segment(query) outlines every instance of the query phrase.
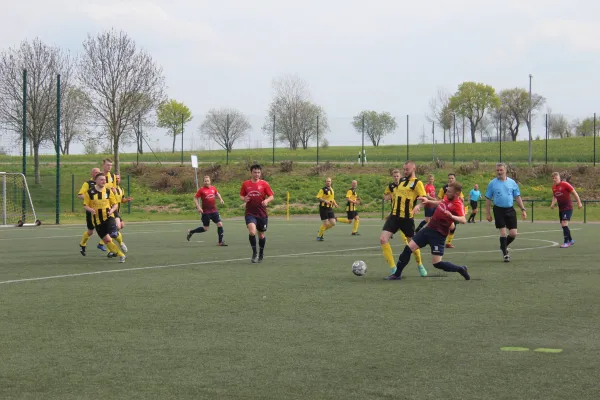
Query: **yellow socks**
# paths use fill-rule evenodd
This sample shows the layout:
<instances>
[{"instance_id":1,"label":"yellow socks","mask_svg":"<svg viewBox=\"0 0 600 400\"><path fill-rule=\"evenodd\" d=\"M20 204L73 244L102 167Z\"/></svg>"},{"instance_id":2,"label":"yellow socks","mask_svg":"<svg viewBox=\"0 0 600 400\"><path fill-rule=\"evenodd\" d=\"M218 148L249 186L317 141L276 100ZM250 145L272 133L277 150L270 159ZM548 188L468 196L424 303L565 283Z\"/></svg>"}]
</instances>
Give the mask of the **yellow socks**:
<instances>
[{"instance_id":1,"label":"yellow socks","mask_svg":"<svg viewBox=\"0 0 600 400\"><path fill-rule=\"evenodd\" d=\"M324 224L322 224L319 230L318 235L320 237L322 237L324 233L327 229L326 225Z\"/></svg>"},{"instance_id":2,"label":"yellow socks","mask_svg":"<svg viewBox=\"0 0 600 400\"><path fill-rule=\"evenodd\" d=\"M358 231L359 223L360 221L357 219L355 219L353 223L353 228L352 233L356 233Z\"/></svg>"},{"instance_id":3,"label":"yellow socks","mask_svg":"<svg viewBox=\"0 0 600 400\"><path fill-rule=\"evenodd\" d=\"M343 218L337 218L337 221L340 222L346 223L350 223L350 219L349 221L348 218L347 218L341 217Z\"/></svg>"},{"instance_id":4,"label":"yellow socks","mask_svg":"<svg viewBox=\"0 0 600 400\"><path fill-rule=\"evenodd\" d=\"M123 242L122 235L120 231L119 230L118 235L116 239L120 246Z\"/></svg>"},{"instance_id":5,"label":"yellow socks","mask_svg":"<svg viewBox=\"0 0 600 400\"><path fill-rule=\"evenodd\" d=\"M85 247L88 240L89 240L90 236L88 234L86 230L83 234L82 239L80 243L80 247L81 246Z\"/></svg>"},{"instance_id":6,"label":"yellow socks","mask_svg":"<svg viewBox=\"0 0 600 400\"><path fill-rule=\"evenodd\" d=\"M418 266L423 265L422 263L422 259L420 249L418 249L413 252L413 254L414 256Z\"/></svg>"},{"instance_id":7,"label":"yellow socks","mask_svg":"<svg viewBox=\"0 0 600 400\"><path fill-rule=\"evenodd\" d=\"M118 246L112 241L104 244L108 247L108 249L119 257L124 256L124 254Z\"/></svg>"},{"instance_id":8,"label":"yellow socks","mask_svg":"<svg viewBox=\"0 0 600 400\"><path fill-rule=\"evenodd\" d=\"M447 237L446 244L448 244L452 243L452 241L454 237L454 233L450 233Z\"/></svg>"},{"instance_id":9,"label":"yellow socks","mask_svg":"<svg viewBox=\"0 0 600 400\"><path fill-rule=\"evenodd\" d=\"M396 266L395 263L393 254L391 246L389 243L386 243L381 245L382 250L384 257L386 260L390 268L394 268Z\"/></svg>"}]
</instances>

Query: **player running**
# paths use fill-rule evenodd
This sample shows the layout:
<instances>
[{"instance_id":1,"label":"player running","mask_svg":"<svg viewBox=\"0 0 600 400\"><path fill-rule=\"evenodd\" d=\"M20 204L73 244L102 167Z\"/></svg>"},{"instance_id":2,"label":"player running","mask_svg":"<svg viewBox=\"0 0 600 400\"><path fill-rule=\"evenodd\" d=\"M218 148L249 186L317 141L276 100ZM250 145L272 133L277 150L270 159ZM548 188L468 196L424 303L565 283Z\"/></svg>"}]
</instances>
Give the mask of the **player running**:
<instances>
[{"instance_id":1,"label":"player running","mask_svg":"<svg viewBox=\"0 0 600 400\"><path fill-rule=\"evenodd\" d=\"M222 206L224 201L216 187L211 185L211 180L209 175L203 177L203 186L199 188L193 199L197 210L201 214L201 218L203 226L198 227L194 229L188 230L186 239L189 241L193 234L207 232L209 229L211 221L217 225L218 241L218 246L229 246L223 242L224 233L223 224L221 220L220 215L216 207L216 198L218 198ZM200 204L198 199L202 199Z\"/></svg>"},{"instance_id":2,"label":"player running","mask_svg":"<svg viewBox=\"0 0 600 400\"><path fill-rule=\"evenodd\" d=\"M262 167L258 164L253 164L250 168L252 178L243 182L240 191L240 199L245 202L246 206L245 213L245 220L249 234L249 239L253 254L251 260L252 263L259 263L263 261L264 255L264 249L266 242L265 232L267 231L268 223L268 217L266 207L274 198L274 194L269 184L265 181L260 179L262 171ZM259 253L257 257L256 240L257 230L259 238L258 242L259 246Z\"/></svg>"},{"instance_id":3,"label":"player running","mask_svg":"<svg viewBox=\"0 0 600 400\"><path fill-rule=\"evenodd\" d=\"M359 222L359 218L358 213L356 210L356 206L361 203L357 193L357 181L353 180L351 184L351 188L347 191L346 196L347 203L346 208L347 218L337 218L337 222L349 223L347 224L353 223L352 236L361 236L358 232Z\"/></svg>"},{"instance_id":4,"label":"player running","mask_svg":"<svg viewBox=\"0 0 600 400\"><path fill-rule=\"evenodd\" d=\"M467 223L476 223L475 218L477 214L478 204L478 202L481 197L481 191L480 193L478 184L475 184L473 189L470 191L468 196L470 205L472 210L468 220Z\"/></svg>"},{"instance_id":5,"label":"player running","mask_svg":"<svg viewBox=\"0 0 600 400\"><path fill-rule=\"evenodd\" d=\"M133 197L125 197L124 190L120 186L121 179L120 174L115 174L114 177L115 181L114 186L114 194L118 204L117 210L114 212L114 216L116 224L118 231L118 236L115 238L124 253L127 253L128 249L126 245L123 241L123 239L121 231L124 227L124 222L120 213L120 208L122 203L127 203L133 200ZM117 256L114 253L110 252L107 254L108 258Z\"/></svg>"},{"instance_id":6,"label":"player running","mask_svg":"<svg viewBox=\"0 0 600 400\"><path fill-rule=\"evenodd\" d=\"M559 247L566 248L571 246L576 242L572 239L569 226L569 222L572 216L573 211L573 207L571 199L571 194L575 197L579 209L582 209L582 203L578 194L571 184L561 180L559 172L552 173L552 177L554 184L552 188L553 196L550 208L554 209L555 205L558 204L559 212L559 220L563 231L564 243Z\"/></svg>"},{"instance_id":7,"label":"player running","mask_svg":"<svg viewBox=\"0 0 600 400\"><path fill-rule=\"evenodd\" d=\"M456 182L456 175L453 173L448 173L448 183L442 187L438 193L438 199L442 200L445 196L449 184ZM456 225L452 224L445 244L446 248L454 248L454 245L452 243L455 233L456 229ZM461 190L460 195L460 201L463 201L463 208L464 206L464 196Z\"/></svg>"},{"instance_id":8,"label":"player running","mask_svg":"<svg viewBox=\"0 0 600 400\"><path fill-rule=\"evenodd\" d=\"M471 280L467 270L467 266L458 266L450 262L442 260L444 252L446 236L448 235L451 225L457 223L465 223L464 210L464 206L459 197L462 187L459 182L453 182L447 186L446 194L441 201L435 201L425 197L419 197L422 203L415 206L414 212L418 212L421 204L433 204L437 206L433 215L427 226L420 230L405 248L399 258L395 272L384 279L389 280L401 280L403 270L410 260L410 255L426 245L430 245L432 257L432 263L435 268L448 272L457 272L466 280Z\"/></svg>"},{"instance_id":9,"label":"player running","mask_svg":"<svg viewBox=\"0 0 600 400\"><path fill-rule=\"evenodd\" d=\"M428 183L425 185L426 197L431 200L436 200L436 190L434 184L435 180L434 176L430 174L428 177ZM421 222L417 228L416 227L415 233L419 232L430 220L433 215L435 211L435 205L427 204L424 210L425 215L425 219Z\"/></svg>"},{"instance_id":10,"label":"player running","mask_svg":"<svg viewBox=\"0 0 600 400\"><path fill-rule=\"evenodd\" d=\"M319 201L319 212L322 223L316 239L318 241L324 241L324 233L325 231L334 227L337 221L333 209L339 207L334 197L335 195L332 185L332 179L328 177L325 181L325 186L321 189L319 191L316 197Z\"/></svg>"}]
</instances>

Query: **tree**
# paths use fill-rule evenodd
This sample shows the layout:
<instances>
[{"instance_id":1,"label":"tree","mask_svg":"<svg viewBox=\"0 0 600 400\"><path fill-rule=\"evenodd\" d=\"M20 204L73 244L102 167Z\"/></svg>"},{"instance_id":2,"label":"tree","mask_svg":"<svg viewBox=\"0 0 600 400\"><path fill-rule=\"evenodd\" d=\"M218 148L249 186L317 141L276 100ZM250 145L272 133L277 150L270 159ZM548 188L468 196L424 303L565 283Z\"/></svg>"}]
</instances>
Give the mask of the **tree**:
<instances>
[{"instance_id":1,"label":"tree","mask_svg":"<svg viewBox=\"0 0 600 400\"><path fill-rule=\"evenodd\" d=\"M174 154L177 135L182 133L185 124L191 121L193 117L189 108L184 103L171 99L159 105L157 111L157 126L161 128L165 128L168 130L168 134L173 137L173 144L172 151Z\"/></svg>"},{"instance_id":2,"label":"tree","mask_svg":"<svg viewBox=\"0 0 600 400\"><path fill-rule=\"evenodd\" d=\"M23 70L27 70L27 104L26 108L27 122L27 139L33 151L35 183L40 184L39 148L56 134L56 108L57 92L56 88L57 74L61 74L61 91L67 90L73 69L73 61L69 54L59 48L46 45L37 37L31 42L23 41L18 48L10 48L0 54L0 121L11 131L18 135L22 136L23 84Z\"/></svg>"},{"instance_id":3,"label":"tree","mask_svg":"<svg viewBox=\"0 0 600 400\"><path fill-rule=\"evenodd\" d=\"M556 138L567 138L573 136L570 129L569 122L565 116L561 114L553 114L551 109L549 107L547 111L548 117L548 127L549 137Z\"/></svg>"},{"instance_id":4,"label":"tree","mask_svg":"<svg viewBox=\"0 0 600 400\"><path fill-rule=\"evenodd\" d=\"M533 93L531 97L531 104L528 99L528 106L530 103L531 113L531 120L529 113L529 106L522 117L525 122L529 133L529 140L530 144L529 151L529 163L531 163L531 151L532 129L532 121L536 116L536 111L538 110L545 104L546 100L543 96Z\"/></svg>"},{"instance_id":5,"label":"tree","mask_svg":"<svg viewBox=\"0 0 600 400\"><path fill-rule=\"evenodd\" d=\"M73 142L78 140L83 141L86 137L88 132L85 125L89 118L89 111L87 107L88 101L85 93L79 88L74 86L68 88L64 94L61 93L61 121L60 144L59 148L62 154L69 154L70 146ZM49 136L55 148L56 146L56 134L50 134ZM55 128L56 123L55 114L52 120Z\"/></svg>"},{"instance_id":6,"label":"tree","mask_svg":"<svg viewBox=\"0 0 600 400\"><path fill-rule=\"evenodd\" d=\"M586 137L591 136L593 136L594 132L594 119L593 117L589 117L581 121L578 120L574 121L575 129L575 134L578 136Z\"/></svg>"},{"instance_id":7,"label":"tree","mask_svg":"<svg viewBox=\"0 0 600 400\"><path fill-rule=\"evenodd\" d=\"M501 106L506 117L507 128L510 132L512 140L516 142L521 123L526 119L529 109L529 94L525 89L519 88L512 89L506 89L501 91L499 95Z\"/></svg>"},{"instance_id":8,"label":"tree","mask_svg":"<svg viewBox=\"0 0 600 400\"><path fill-rule=\"evenodd\" d=\"M365 133L375 148L379 145L381 139L386 135L393 131L398 127L394 117L393 118L389 112L378 113L375 111L364 110L354 117L353 122L351 123L354 128L359 134L362 133L363 123L364 118L364 129Z\"/></svg>"},{"instance_id":9,"label":"tree","mask_svg":"<svg viewBox=\"0 0 600 400\"><path fill-rule=\"evenodd\" d=\"M88 105L93 118L106 127L108 138L112 143L115 171L119 173L119 148L123 140L133 133L133 126L138 120L140 111L143 107L142 102L150 102L154 107L164 101L164 89L165 85L162 70L144 50L138 49L133 39L122 31L118 32L111 30L99 34L95 37L89 35L83 44L83 52L80 63L79 79L89 101Z\"/></svg>"},{"instance_id":10,"label":"tree","mask_svg":"<svg viewBox=\"0 0 600 400\"><path fill-rule=\"evenodd\" d=\"M484 116L486 111L499 105L499 100L493 87L482 83L470 82L464 82L458 86L458 91L450 98L449 109L468 120L470 127L472 143L476 143L476 137L477 127Z\"/></svg>"},{"instance_id":11,"label":"tree","mask_svg":"<svg viewBox=\"0 0 600 400\"><path fill-rule=\"evenodd\" d=\"M326 112L319 106L310 101L310 95L307 82L295 75L289 75L273 80L275 95L268 109L268 115L262 129L272 140L274 134L277 141L287 144L290 149L295 150L301 145L306 149L309 142L316 138L316 116L319 115L319 133L324 134L328 129ZM273 132L273 122L276 126Z\"/></svg>"},{"instance_id":12,"label":"tree","mask_svg":"<svg viewBox=\"0 0 600 400\"><path fill-rule=\"evenodd\" d=\"M209 139L213 140L220 146L228 152L231 152L236 141L245 136L248 131L252 128L247 117L239 111L231 108L223 108L219 109L210 109L199 129L200 133Z\"/></svg>"},{"instance_id":13,"label":"tree","mask_svg":"<svg viewBox=\"0 0 600 400\"><path fill-rule=\"evenodd\" d=\"M438 90L437 97L431 99L429 105L430 103L431 114L426 118L431 122L438 124L443 130L443 143L446 143L446 131L450 132L453 124L453 115L452 111L449 107L449 104L451 96L445 89L439 88Z\"/></svg>"}]
</instances>

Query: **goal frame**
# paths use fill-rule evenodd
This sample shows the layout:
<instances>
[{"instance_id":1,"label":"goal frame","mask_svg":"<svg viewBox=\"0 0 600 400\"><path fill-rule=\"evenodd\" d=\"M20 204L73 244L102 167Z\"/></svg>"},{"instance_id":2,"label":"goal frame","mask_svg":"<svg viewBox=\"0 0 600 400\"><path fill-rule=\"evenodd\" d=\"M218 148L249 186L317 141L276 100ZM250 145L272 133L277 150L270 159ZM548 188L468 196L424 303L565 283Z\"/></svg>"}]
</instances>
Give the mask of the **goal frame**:
<instances>
[{"instance_id":1,"label":"goal frame","mask_svg":"<svg viewBox=\"0 0 600 400\"><path fill-rule=\"evenodd\" d=\"M11 172L0 172L0 200L1 204L0 213L0 227L10 227L37 226L41 225L41 221L37 218L29 189L25 175L21 173ZM27 194L28 202L30 208L33 215L33 222L26 222L24 214L19 220L16 225L8 224L8 212L7 207L8 203L7 198L7 177L12 176L21 176L24 184L24 188Z\"/></svg>"}]
</instances>

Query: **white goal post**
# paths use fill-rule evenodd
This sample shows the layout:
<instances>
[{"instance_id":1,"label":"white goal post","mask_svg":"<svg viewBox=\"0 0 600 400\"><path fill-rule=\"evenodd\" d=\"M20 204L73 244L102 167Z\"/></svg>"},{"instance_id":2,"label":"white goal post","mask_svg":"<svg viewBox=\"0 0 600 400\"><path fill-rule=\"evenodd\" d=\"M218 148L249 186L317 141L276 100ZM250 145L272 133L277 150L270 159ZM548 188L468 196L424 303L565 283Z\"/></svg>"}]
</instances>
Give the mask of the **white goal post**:
<instances>
[{"instance_id":1,"label":"white goal post","mask_svg":"<svg viewBox=\"0 0 600 400\"><path fill-rule=\"evenodd\" d=\"M21 173L16 173L0 172L0 226L5 227L18 226L16 227L29 226L39 226L41 223L37 218L25 176Z\"/></svg>"}]
</instances>

